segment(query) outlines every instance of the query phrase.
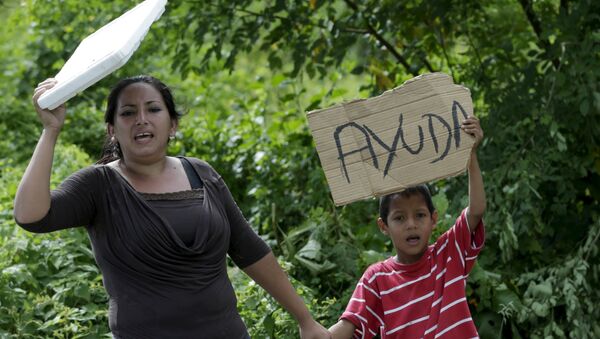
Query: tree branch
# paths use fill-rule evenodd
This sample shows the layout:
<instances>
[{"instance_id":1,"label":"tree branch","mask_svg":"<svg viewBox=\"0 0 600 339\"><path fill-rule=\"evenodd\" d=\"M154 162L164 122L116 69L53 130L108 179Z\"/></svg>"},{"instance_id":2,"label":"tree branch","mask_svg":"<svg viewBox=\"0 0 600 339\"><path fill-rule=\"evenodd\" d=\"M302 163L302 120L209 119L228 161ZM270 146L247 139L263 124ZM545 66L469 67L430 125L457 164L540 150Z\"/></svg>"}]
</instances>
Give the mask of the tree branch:
<instances>
[{"instance_id":1,"label":"tree branch","mask_svg":"<svg viewBox=\"0 0 600 339\"><path fill-rule=\"evenodd\" d=\"M542 39L542 29L540 20L536 16L533 10L533 6L532 5L531 0L519 0L520 3L525 13L527 18L543 48L548 52L549 52L551 46L550 42L546 39ZM555 58L551 60L555 68L557 70L560 64L560 59Z\"/></svg>"},{"instance_id":2,"label":"tree branch","mask_svg":"<svg viewBox=\"0 0 600 339\"><path fill-rule=\"evenodd\" d=\"M456 81L453 65L448 54L444 37L443 32L441 27L438 29L435 25L435 24L430 22L427 20L426 24L428 25L430 29L434 32L437 38L438 43L442 49L443 54L449 69L452 75L452 80Z\"/></svg>"},{"instance_id":3,"label":"tree branch","mask_svg":"<svg viewBox=\"0 0 600 339\"><path fill-rule=\"evenodd\" d=\"M423 56L421 59L421 60L424 64L426 68L427 68L429 72L436 72L436 71L425 57Z\"/></svg>"},{"instance_id":4,"label":"tree branch","mask_svg":"<svg viewBox=\"0 0 600 339\"><path fill-rule=\"evenodd\" d=\"M414 76L419 76L418 70L414 70L410 65L406 59L395 49L395 47L380 34L377 31L373 26L365 20L365 24L369 33L377 39L381 44L385 46L388 50L396 59L399 63L403 65L406 70ZM354 10L355 12L359 12L359 8L355 3L350 0L344 0L348 6Z\"/></svg>"},{"instance_id":5,"label":"tree branch","mask_svg":"<svg viewBox=\"0 0 600 339\"><path fill-rule=\"evenodd\" d=\"M377 31L365 18L365 24L367 28L365 29L354 27L345 27L340 30L344 32L358 34L369 34L375 37L375 39L385 47L408 72L414 76L419 76L418 70L414 70L403 56L397 51L395 47L380 34ZM237 6L233 7L236 12L257 17L262 17L269 16L284 22L292 22L293 20L288 17L285 17L274 14L267 14L259 13L243 8ZM431 72L435 72L435 70L424 56L420 58L427 69ZM356 12L360 10L356 4L350 0L345 0L348 6ZM324 29L328 29L328 27L317 23L311 22L312 25ZM219 6L212 3L207 3L210 6L218 8Z\"/></svg>"},{"instance_id":6,"label":"tree branch","mask_svg":"<svg viewBox=\"0 0 600 339\"><path fill-rule=\"evenodd\" d=\"M366 34L370 33L368 30L360 28L348 27L344 27L346 28L340 29L344 32L351 33Z\"/></svg>"},{"instance_id":7,"label":"tree branch","mask_svg":"<svg viewBox=\"0 0 600 339\"><path fill-rule=\"evenodd\" d=\"M236 11L256 17L262 17L269 16L275 19L277 19L283 22L294 22L288 17L284 17L279 15L273 14L268 14L268 15L251 11L245 8L235 7ZM345 27L340 30L343 32L349 33L366 34L370 33L370 31L365 29L353 27ZM310 22L310 25L323 29L329 30L329 28L325 25L313 22Z\"/></svg>"},{"instance_id":8,"label":"tree branch","mask_svg":"<svg viewBox=\"0 0 600 339\"><path fill-rule=\"evenodd\" d=\"M585 257L584 259L587 263L590 254L592 253L591 249L586 251L585 246L587 244L583 244L585 245L581 247L585 253ZM587 242L590 244L597 244L598 240L600 237L600 233L599 231L591 242ZM591 231L590 232L591 234Z\"/></svg>"},{"instance_id":9,"label":"tree branch","mask_svg":"<svg viewBox=\"0 0 600 339\"><path fill-rule=\"evenodd\" d=\"M568 6L569 0L560 0L560 7L563 12L564 10L565 15L569 15L569 4Z\"/></svg>"},{"instance_id":10,"label":"tree branch","mask_svg":"<svg viewBox=\"0 0 600 339\"><path fill-rule=\"evenodd\" d=\"M473 51L478 62L480 67L482 76L487 79L486 73L485 66L482 59L478 49L473 40L470 33L469 29L467 27L466 31L467 39L470 46Z\"/></svg>"}]
</instances>

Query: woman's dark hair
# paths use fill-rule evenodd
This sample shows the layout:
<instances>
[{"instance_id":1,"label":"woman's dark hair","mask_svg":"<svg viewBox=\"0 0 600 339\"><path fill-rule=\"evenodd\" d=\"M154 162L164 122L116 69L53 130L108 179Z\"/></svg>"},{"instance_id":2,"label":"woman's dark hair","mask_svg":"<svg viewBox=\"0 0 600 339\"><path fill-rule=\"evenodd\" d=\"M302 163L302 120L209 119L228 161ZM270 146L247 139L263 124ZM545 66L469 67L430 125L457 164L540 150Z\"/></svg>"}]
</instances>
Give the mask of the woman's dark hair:
<instances>
[{"instance_id":1,"label":"woman's dark hair","mask_svg":"<svg viewBox=\"0 0 600 339\"><path fill-rule=\"evenodd\" d=\"M138 75L120 80L112 89L107 100L107 106L104 117L105 123L114 124L114 122L119 96L124 89L130 85L137 83L145 83L151 85L160 93L169 113L171 119L178 122L182 114L176 110L175 104L171 90L162 82L157 78L147 75ZM96 163L99 164L106 164L115 160L122 158L122 153L118 142L113 140L107 135L105 140L101 157Z\"/></svg>"},{"instance_id":2,"label":"woman's dark hair","mask_svg":"<svg viewBox=\"0 0 600 339\"><path fill-rule=\"evenodd\" d=\"M393 199L399 196L405 198L415 195L421 195L425 201L431 215L435 210L429 188L424 184L416 186L410 187L400 192L390 194L380 197L379 209L380 217L387 226L387 218L389 214L390 205Z\"/></svg>"}]
</instances>

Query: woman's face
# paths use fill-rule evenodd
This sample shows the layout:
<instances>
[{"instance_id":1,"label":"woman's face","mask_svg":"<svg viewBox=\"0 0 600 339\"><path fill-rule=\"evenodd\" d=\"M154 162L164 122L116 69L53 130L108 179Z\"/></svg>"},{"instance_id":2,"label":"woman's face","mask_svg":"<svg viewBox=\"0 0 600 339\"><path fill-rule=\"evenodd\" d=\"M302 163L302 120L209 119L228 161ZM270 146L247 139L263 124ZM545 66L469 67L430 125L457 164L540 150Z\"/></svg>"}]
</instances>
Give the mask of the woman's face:
<instances>
[{"instance_id":1,"label":"woman's face","mask_svg":"<svg viewBox=\"0 0 600 339\"><path fill-rule=\"evenodd\" d=\"M166 155L167 145L169 136L175 133L177 125L176 120L171 119L161 94L150 84L139 82L130 85L123 89L118 98L114 120L114 124L109 123L107 127L109 135L118 141L124 158L129 161L142 162L150 162L158 160Z\"/></svg>"}]
</instances>

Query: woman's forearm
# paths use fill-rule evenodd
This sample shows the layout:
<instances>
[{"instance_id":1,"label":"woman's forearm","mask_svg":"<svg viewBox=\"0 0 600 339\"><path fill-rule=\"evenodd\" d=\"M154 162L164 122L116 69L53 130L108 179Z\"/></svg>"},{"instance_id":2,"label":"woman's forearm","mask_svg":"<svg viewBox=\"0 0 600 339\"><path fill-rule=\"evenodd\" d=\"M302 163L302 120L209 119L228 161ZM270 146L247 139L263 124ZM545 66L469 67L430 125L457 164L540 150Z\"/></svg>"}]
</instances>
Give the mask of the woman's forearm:
<instances>
[{"instance_id":1,"label":"woman's forearm","mask_svg":"<svg viewBox=\"0 0 600 339\"><path fill-rule=\"evenodd\" d=\"M304 302L296 292L287 276L278 263L271 251L257 262L245 268L244 272L250 276L255 281L280 303L282 307L288 311L300 324L307 321L312 321L312 317Z\"/></svg>"},{"instance_id":2,"label":"woman's forearm","mask_svg":"<svg viewBox=\"0 0 600 339\"><path fill-rule=\"evenodd\" d=\"M17 191L14 202L14 215L15 219L22 223L29 223L37 221L43 218L50 208L50 181L54 151L60 130L49 128L43 130L42 134L36 146L30 162L22 178Z\"/></svg>"},{"instance_id":3,"label":"woman's forearm","mask_svg":"<svg viewBox=\"0 0 600 339\"><path fill-rule=\"evenodd\" d=\"M270 252L257 262L245 268L244 271L272 296L276 299L278 303L294 317L300 326L300 338L305 339L328 339L332 336L324 327L315 321L309 311L301 297L297 294L286 274L280 266L273 254Z\"/></svg>"}]
</instances>

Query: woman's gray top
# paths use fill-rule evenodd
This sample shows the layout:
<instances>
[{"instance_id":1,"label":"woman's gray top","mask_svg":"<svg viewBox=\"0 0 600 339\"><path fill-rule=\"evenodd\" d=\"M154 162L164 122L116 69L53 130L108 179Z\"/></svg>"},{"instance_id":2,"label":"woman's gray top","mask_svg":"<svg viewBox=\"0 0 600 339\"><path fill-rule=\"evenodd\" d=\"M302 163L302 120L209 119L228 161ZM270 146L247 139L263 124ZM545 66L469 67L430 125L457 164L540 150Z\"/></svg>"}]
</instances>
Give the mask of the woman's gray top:
<instances>
[{"instance_id":1,"label":"woman's gray top","mask_svg":"<svg viewBox=\"0 0 600 339\"><path fill-rule=\"evenodd\" d=\"M186 157L202 182L203 187L174 198L168 195L149 195L138 192L112 167L101 165L90 166L73 174L51 193L51 206L47 215L39 222L19 225L28 231L42 233L78 226L86 226L90 238L95 259L102 272L104 284L109 296L109 325L116 338L241 338L247 335L245 326L237 311L235 294L227 275L226 258L227 253L240 269L253 264L270 252L269 248L247 223L220 175L204 161Z\"/></svg>"}]
</instances>

